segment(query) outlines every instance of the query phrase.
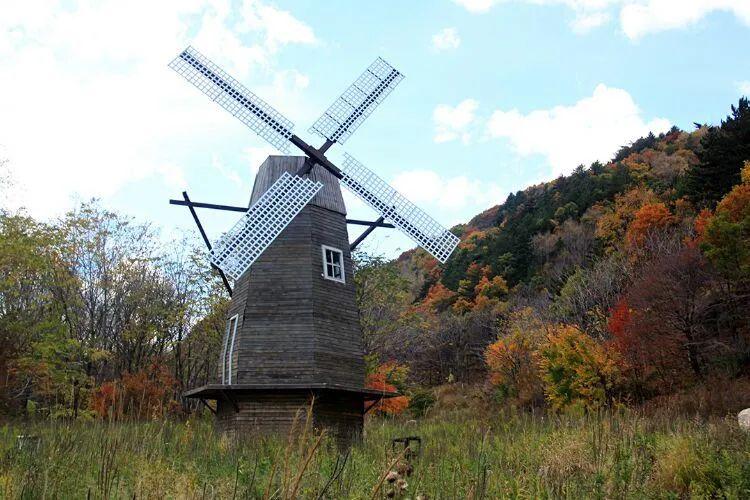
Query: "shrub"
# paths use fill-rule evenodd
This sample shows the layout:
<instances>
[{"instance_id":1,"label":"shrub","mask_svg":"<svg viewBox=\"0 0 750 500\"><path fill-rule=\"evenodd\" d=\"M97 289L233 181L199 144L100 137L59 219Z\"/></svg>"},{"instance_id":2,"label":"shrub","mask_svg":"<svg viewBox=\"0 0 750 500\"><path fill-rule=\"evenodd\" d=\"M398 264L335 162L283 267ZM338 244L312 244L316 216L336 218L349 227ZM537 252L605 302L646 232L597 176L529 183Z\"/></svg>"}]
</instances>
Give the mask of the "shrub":
<instances>
[{"instance_id":1,"label":"shrub","mask_svg":"<svg viewBox=\"0 0 750 500\"><path fill-rule=\"evenodd\" d=\"M412 392L410 397L408 409L415 418L419 418L424 417L429 409L436 403L436 399L431 390L425 389L417 389Z\"/></svg>"},{"instance_id":2,"label":"shrub","mask_svg":"<svg viewBox=\"0 0 750 500\"><path fill-rule=\"evenodd\" d=\"M154 363L147 368L134 373L126 373L118 380L106 382L94 390L90 403L91 410L101 418L110 418L119 419L126 416L137 419L146 419L161 418L175 411L178 406L173 397L177 382L164 364Z\"/></svg>"},{"instance_id":3,"label":"shrub","mask_svg":"<svg viewBox=\"0 0 750 500\"><path fill-rule=\"evenodd\" d=\"M570 406L582 406L586 408L598 407L610 401L619 378L618 364L614 353L595 341L575 326L560 325L555 327L540 351L540 367L546 395L548 400L555 409L564 409Z\"/></svg>"},{"instance_id":4,"label":"shrub","mask_svg":"<svg viewBox=\"0 0 750 500\"><path fill-rule=\"evenodd\" d=\"M485 361L488 367L490 383L496 387L500 396L519 406L538 406L543 402L544 394L538 366L538 350L545 336L545 324L533 317L533 312L529 307L511 315L506 333L495 342L489 345L485 351Z\"/></svg>"}]
</instances>

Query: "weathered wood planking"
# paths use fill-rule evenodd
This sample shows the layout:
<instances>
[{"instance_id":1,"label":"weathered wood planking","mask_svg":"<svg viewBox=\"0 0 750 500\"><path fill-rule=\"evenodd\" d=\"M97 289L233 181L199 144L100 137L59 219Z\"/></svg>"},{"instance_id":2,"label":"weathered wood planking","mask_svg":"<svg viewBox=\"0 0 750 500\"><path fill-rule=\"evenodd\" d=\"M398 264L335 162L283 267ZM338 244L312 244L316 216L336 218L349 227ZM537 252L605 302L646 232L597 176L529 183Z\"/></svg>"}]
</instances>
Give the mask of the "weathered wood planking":
<instances>
[{"instance_id":1,"label":"weathered wood planking","mask_svg":"<svg viewBox=\"0 0 750 500\"><path fill-rule=\"evenodd\" d=\"M226 433L234 440L261 435L269 435L273 434L288 435L296 425L298 429L304 425L307 412L312 402L312 425L318 429L327 428L341 447L345 447L361 437L363 429L363 417L362 410L364 402L360 397L325 391L280 391L276 392L259 392L235 396L239 411L235 411L234 405L228 401L219 399L217 403L217 424L220 431Z\"/></svg>"},{"instance_id":2,"label":"weathered wood planking","mask_svg":"<svg viewBox=\"0 0 750 500\"><path fill-rule=\"evenodd\" d=\"M304 164L306 157L302 156L269 156L261 166L256 176L249 206L259 199L284 172L296 173ZM346 215L346 210L341 191L336 178L325 169L318 166L309 173L308 177L315 181L323 182L323 187L310 202L311 204Z\"/></svg>"},{"instance_id":3,"label":"weathered wood planking","mask_svg":"<svg viewBox=\"0 0 750 500\"><path fill-rule=\"evenodd\" d=\"M320 167L315 167L310 175L325 185L311 203L304 208L236 283L228 316L238 315L238 325L232 360L232 384L277 385L278 391L237 392L233 397L239 406L239 412L227 401L219 399L217 419L220 429L238 435L251 432L288 432L298 408L307 405L309 397L316 395L314 415L316 425L332 427L337 436L345 441L361 434L364 395L354 392L321 391L313 388L325 384L363 388L365 375L362 332L359 322L344 205L338 180ZM294 172L303 165L305 157L270 156L262 165L256 177L251 204L285 171ZM340 249L344 256L345 283L324 279L322 245ZM284 385L309 386L310 390L285 390Z\"/></svg>"}]
</instances>

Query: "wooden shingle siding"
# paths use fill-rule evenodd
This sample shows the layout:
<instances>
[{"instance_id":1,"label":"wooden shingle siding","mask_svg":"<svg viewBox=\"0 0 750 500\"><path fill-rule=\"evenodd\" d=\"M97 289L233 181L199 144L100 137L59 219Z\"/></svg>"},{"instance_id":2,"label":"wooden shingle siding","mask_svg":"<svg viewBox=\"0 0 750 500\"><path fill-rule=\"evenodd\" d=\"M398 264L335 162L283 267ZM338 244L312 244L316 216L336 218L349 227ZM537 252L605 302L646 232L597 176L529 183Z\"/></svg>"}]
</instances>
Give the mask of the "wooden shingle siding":
<instances>
[{"instance_id":1,"label":"wooden shingle siding","mask_svg":"<svg viewBox=\"0 0 750 500\"><path fill-rule=\"evenodd\" d=\"M220 428L228 432L242 434L253 429L269 432L284 432L288 430L298 409L306 405L311 394L317 394L315 417L318 424L335 428L336 435L345 440L360 434L362 427L363 396L355 392L282 390L284 385L311 386L329 383L360 388L364 386L365 373L362 332L359 322L344 204L338 180L319 166L313 169L310 175L324 183L324 187L236 282L228 316L239 315L232 365L232 384L266 384L279 387L277 392L246 392L233 396L240 409L238 413L226 400L219 400L217 419ZM251 204L285 171L295 172L304 162L304 157L270 156L257 173ZM343 252L345 283L324 278L322 244Z\"/></svg>"},{"instance_id":2,"label":"wooden shingle siding","mask_svg":"<svg viewBox=\"0 0 750 500\"><path fill-rule=\"evenodd\" d=\"M304 164L306 157L300 156L269 156L261 166L256 177L249 205L250 206L261 197L281 175L287 171L293 174L297 172ZM323 182L323 187L309 203L318 206L346 215L346 210L341 191L338 185L338 180L324 168L317 166L307 175L311 180Z\"/></svg>"}]
</instances>

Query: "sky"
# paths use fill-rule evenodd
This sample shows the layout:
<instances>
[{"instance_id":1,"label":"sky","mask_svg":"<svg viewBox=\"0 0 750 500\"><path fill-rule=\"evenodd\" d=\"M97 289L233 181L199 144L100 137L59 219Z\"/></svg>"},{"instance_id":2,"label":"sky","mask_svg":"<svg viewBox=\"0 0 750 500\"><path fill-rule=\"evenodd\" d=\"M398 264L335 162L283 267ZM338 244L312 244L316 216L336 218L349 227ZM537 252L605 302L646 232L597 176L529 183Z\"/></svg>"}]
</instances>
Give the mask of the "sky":
<instances>
[{"instance_id":1,"label":"sky","mask_svg":"<svg viewBox=\"0 0 750 500\"><path fill-rule=\"evenodd\" d=\"M7 0L0 3L0 160L5 159L14 187L1 195L0 206L50 221L85 200L96 197L102 205L158 227L166 240L195 231L187 208L167 205L186 189L193 200L233 205L247 205L256 169L274 149L166 66L187 45L194 46L295 123L295 133L317 146L322 141L308 131L309 126L376 57L383 57L406 77L345 144L332 146L328 156L337 163L347 151L448 228L504 201L508 194L572 171L577 165L609 160L618 148L650 132L659 133L674 125L690 131L694 122L718 124L741 95L750 94L750 0L453 0L368 2L303 0L168 0L152 1ZM366 240L365 250L391 257L414 245L396 230L378 229ZM198 212L212 240L235 224L238 214L203 210ZM374 220L378 215L345 192L349 217ZM363 229L350 225L351 240Z\"/></svg>"}]
</instances>

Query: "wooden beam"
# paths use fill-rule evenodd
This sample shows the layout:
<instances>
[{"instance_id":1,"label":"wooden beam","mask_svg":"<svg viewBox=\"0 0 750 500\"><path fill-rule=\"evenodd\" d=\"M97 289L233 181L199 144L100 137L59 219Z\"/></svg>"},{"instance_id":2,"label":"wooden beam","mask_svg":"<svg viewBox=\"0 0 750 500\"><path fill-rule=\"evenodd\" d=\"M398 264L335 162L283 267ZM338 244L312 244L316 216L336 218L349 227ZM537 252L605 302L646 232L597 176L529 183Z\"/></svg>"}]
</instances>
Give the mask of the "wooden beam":
<instances>
[{"instance_id":1,"label":"wooden beam","mask_svg":"<svg viewBox=\"0 0 750 500\"><path fill-rule=\"evenodd\" d=\"M185 203L188 207L208 250L211 251L212 247L210 242L195 211L194 206L191 202L186 191L182 192ZM228 292L230 297L232 296L232 289L224 272L216 266L212 265L211 267L217 270L220 275L224 285Z\"/></svg>"},{"instance_id":2,"label":"wooden beam","mask_svg":"<svg viewBox=\"0 0 750 500\"><path fill-rule=\"evenodd\" d=\"M366 229L350 246L350 251L354 251L359 244L377 227L384 221L384 217L382 215Z\"/></svg>"},{"instance_id":3,"label":"wooden beam","mask_svg":"<svg viewBox=\"0 0 750 500\"><path fill-rule=\"evenodd\" d=\"M190 207L205 208L228 211L239 212L245 213L249 209L246 207L234 206L214 204L190 201L191 200L180 200L170 199L169 203L173 205L187 206Z\"/></svg>"},{"instance_id":4,"label":"wooden beam","mask_svg":"<svg viewBox=\"0 0 750 500\"><path fill-rule=\"evenodd\" d=\"M217 411L208 404L207 401L203 398L199 398L199 401L215 415L217 414Z\"/></svg>"},{"instance_id":5,"label":"wooden beam","mask_svg":"<svg viewBox=\"0 0 750 500\"><path fill-rule=\"evenodd\" d=\"M347 224L359 225L363 225L368 226L377 225L377 227L392 228L396 227L393 224L382 222L376 225L377 221L368 221L353 219L346 219Z\"/></svg>"}]
</instances>

